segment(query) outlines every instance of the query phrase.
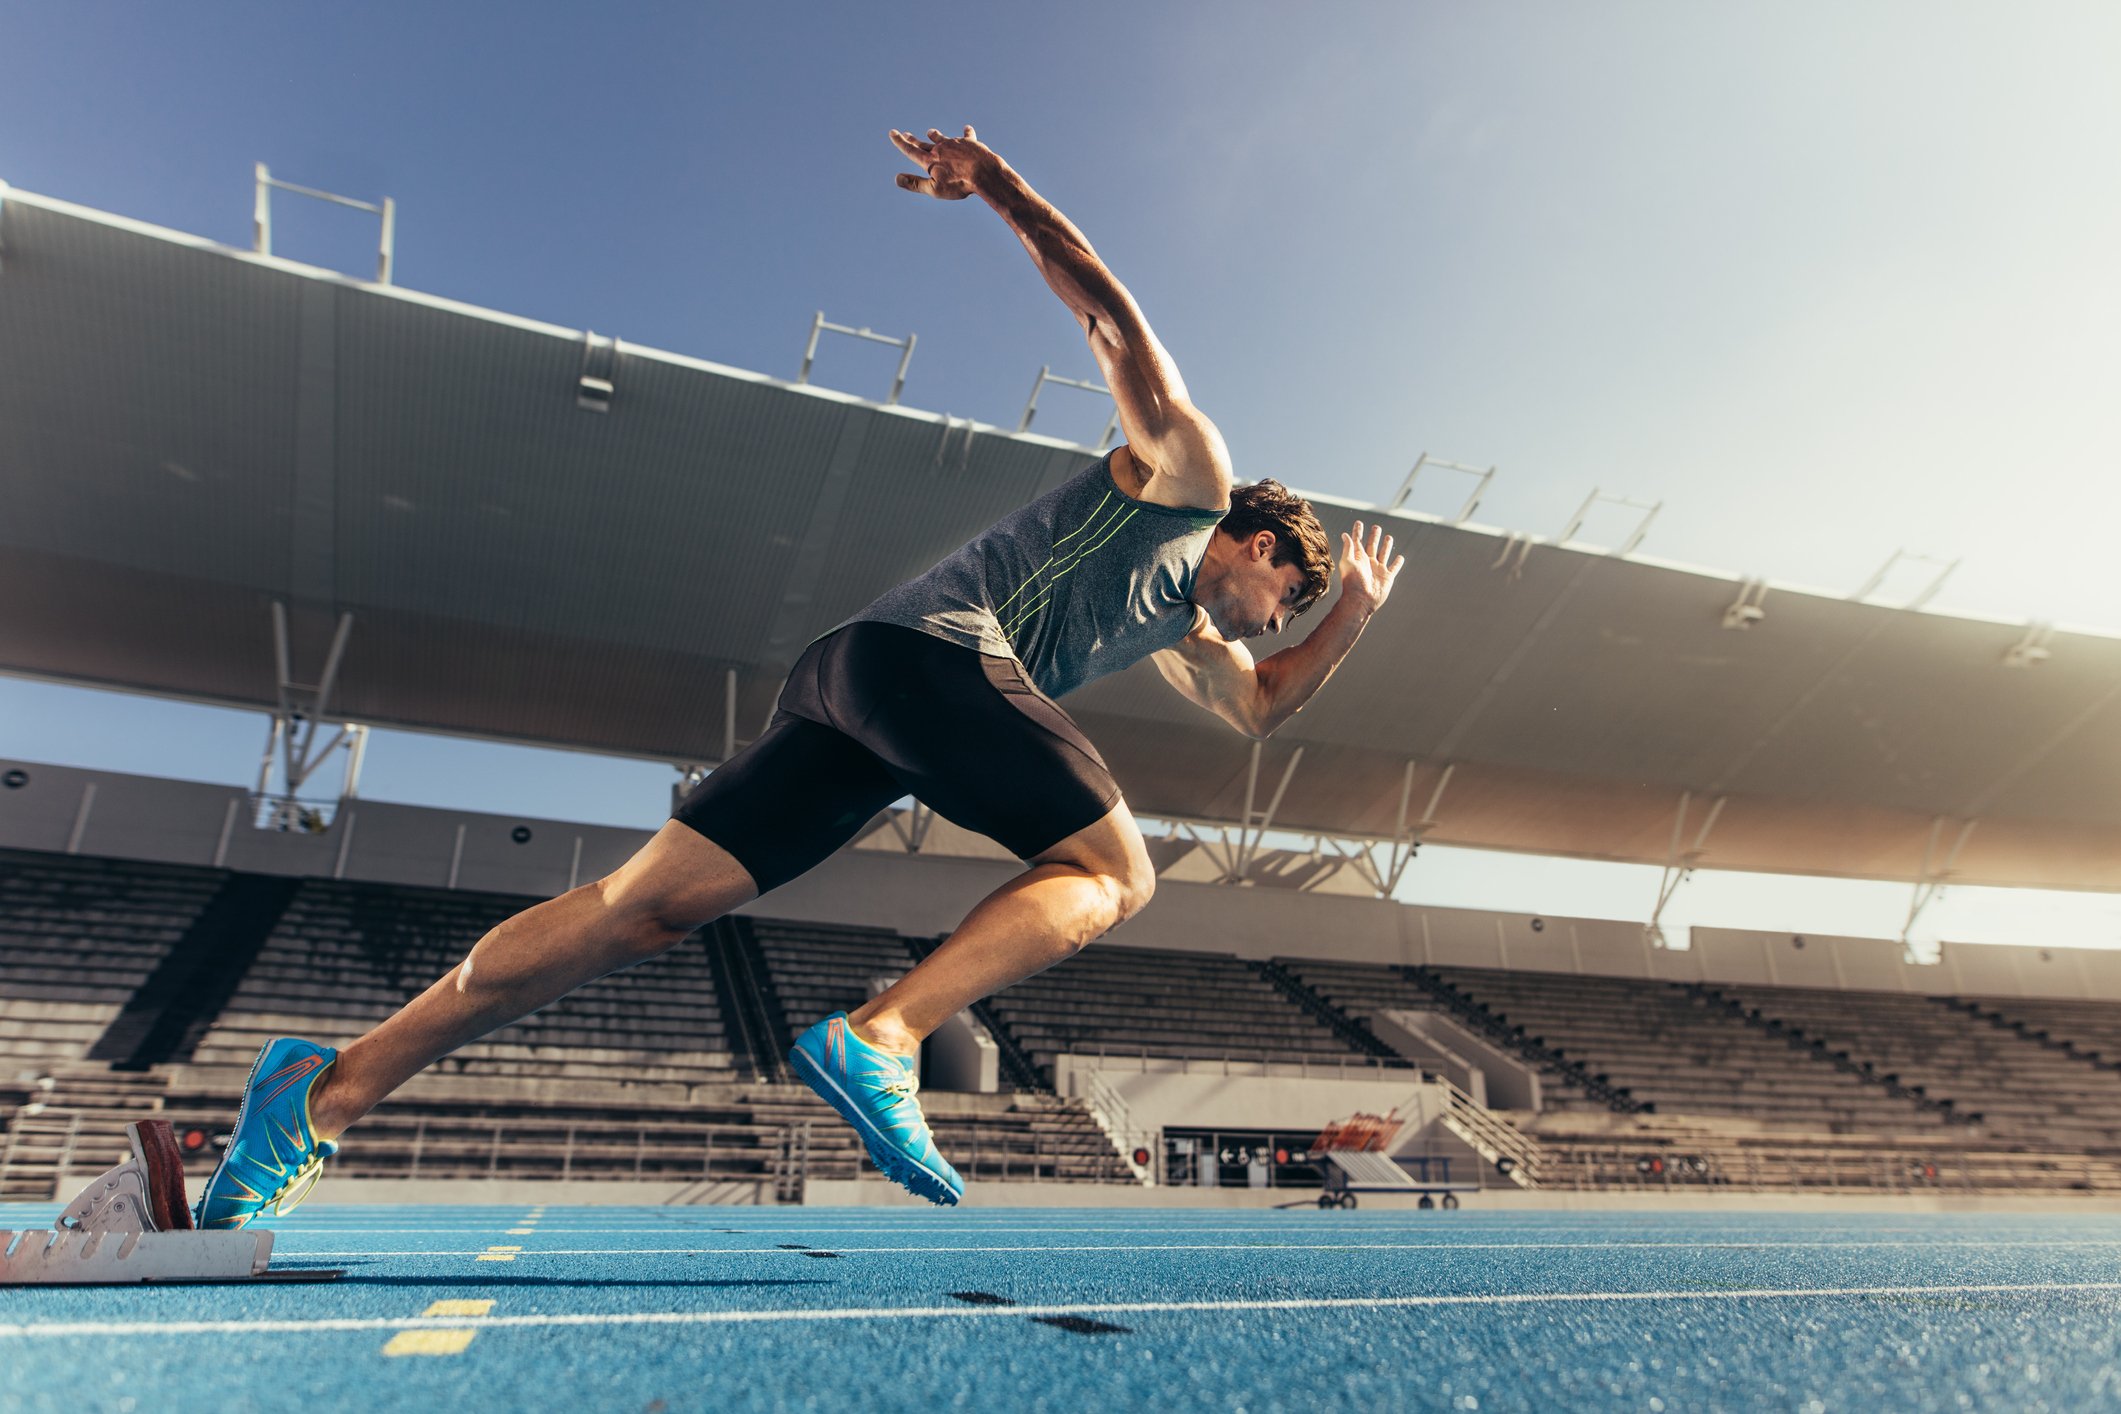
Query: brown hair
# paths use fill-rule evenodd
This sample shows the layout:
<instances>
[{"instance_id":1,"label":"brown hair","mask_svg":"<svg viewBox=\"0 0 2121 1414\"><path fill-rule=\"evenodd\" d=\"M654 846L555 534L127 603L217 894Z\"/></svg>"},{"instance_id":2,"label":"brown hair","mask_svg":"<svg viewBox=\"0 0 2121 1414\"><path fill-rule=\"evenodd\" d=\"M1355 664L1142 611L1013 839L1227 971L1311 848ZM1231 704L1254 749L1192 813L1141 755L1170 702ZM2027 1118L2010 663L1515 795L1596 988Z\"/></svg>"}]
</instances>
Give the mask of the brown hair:
<instances>
[{"instance_id":1,"label":"brown hair","mask_svg":"<svg viewBox=\"0 0 2121 1414\"><path fill-rule=\"evenodd\" d=\"M1274 531L1278 543L1270 563L1279 566L1297 562L1304 573L1304 587L1293 613L1300 616L1324 594L1330 583L1331 556L1328 537L1308 502L1271 478L1232 489L1230 509L1217 528L1243 542L1262 530Z\"/></svg>"}]
</instances>

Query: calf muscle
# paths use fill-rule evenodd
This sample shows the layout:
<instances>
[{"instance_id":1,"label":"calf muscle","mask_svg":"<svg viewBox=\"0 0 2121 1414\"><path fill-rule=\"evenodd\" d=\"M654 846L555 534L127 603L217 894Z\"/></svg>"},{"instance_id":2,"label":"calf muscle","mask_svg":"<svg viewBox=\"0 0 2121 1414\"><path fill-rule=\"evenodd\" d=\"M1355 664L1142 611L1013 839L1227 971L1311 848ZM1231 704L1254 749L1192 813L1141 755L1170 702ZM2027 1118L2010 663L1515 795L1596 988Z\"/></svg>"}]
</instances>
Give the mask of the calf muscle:
<instances>
[{"instance_id":1,"label":"calf muscle","mask_svg":"<svg viewBox=\"0 0 2121 1414\"><path fill-rule=\"evenodd\" d=\"M529 908L489 930L465 959L389 1019L344 1048L311 1095L311 1120L319 1137L334 1138L412 1076L449 1053L562 997L582 984L655 956L723 913L756 895L750 876L726 852L683 825L671 821L615 874Z\"/></svg>"}]
</instances>

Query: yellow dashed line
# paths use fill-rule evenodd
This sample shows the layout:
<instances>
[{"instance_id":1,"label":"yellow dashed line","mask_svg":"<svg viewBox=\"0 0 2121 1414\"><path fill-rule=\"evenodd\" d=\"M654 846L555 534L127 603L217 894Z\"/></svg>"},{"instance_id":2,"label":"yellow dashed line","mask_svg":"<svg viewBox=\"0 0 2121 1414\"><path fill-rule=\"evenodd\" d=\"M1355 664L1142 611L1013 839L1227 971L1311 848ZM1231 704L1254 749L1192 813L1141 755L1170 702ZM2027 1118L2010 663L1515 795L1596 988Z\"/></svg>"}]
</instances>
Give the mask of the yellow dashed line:
<instances>
[{"instance_id":1,"label":"yellow dashed line","mask_svg":"<svg viewBox=\"0 0 2121 1414\"><path fill-rule=\"evenodd\" d=\"M426 1328L405 1330L394 1336L383 1349L383 1354L390 1357L451 1355L461 1353L472 1341L476 1332L469 1328L438 1329Z\"/></svg>"},{"instance_id":2,"label":"yellow dashed line","mask_svg":"<svg viewBox=\"0 0 2121 1414\"><path fill-rule=\"evenodd\" d=\"M524 1250L521 1246L497 1246L488 1246L485 1252L476 1257L476 1261L514 1261L516 1254Z\"/></svg>"},{"instance_id":3,"label":"yellow dashed line","mask_svg":"<svg viewBox=\"0 0 2121 1414\"><path fill-rule=\"evenodd\" d=\"M418 1328L400 1331L384 1346L382 1353L387 1357L455 1355L466 1349L476 1335L475 1329L467 1327L451 1328ZM489 1314L495 1303L492 1299L435 1300L422 1314L429 1317L448 1316L481 1317Z\"/></svg>"},{"instance_id":4,"label":"yellow dashed line","mask_svg":"<svg viewBox=\"0 0 2121 1414\"><path fill-rule=\"evenodd\" d=\"M432 1317L445 1316L487 1316L495 1304L493 1299L446 1299L435 1301L423 1312L424 1316Z\"/></svg>"},{"instance_id":5,"label":"yellow dashed line","mask_svg":"<svg viewBox=\"0 0 2121 1414\"><path fill-rule=\"evenodd\" d=\"M507 1235L529 1235L535 1230L531 1227L525 1226L521 1227L511 1228L506 1230Z\"/></svg>"}]
</instances>

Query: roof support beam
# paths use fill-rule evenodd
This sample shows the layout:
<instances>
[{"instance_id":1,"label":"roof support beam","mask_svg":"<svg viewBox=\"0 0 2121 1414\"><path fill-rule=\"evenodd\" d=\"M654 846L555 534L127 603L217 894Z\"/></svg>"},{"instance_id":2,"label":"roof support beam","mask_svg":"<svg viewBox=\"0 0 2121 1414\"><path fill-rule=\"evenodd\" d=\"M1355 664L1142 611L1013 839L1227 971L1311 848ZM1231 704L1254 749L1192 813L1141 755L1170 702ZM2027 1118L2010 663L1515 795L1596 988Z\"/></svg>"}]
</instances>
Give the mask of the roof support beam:
<instances>
[{"instance_id":1,"label":"roof support beam","mask_svg":"<svg viewBox=\"0 0 2121 1414\"><path fill-rule=\"evenodd\" d=\"M1388 850L1383 863L1376 856L1381 842L1367 841L1345 846L1335 840L1330 843L1344 866L1352 866L1382 898L1392 896L1428 832L1437 826L1437 810L1455 771L1455 763L1446 765L1439 775L1421 819L1409 824L1408 815L1418 762L1411 759L1406 763L1393 839L1381 845ZM1314 835L1314 854L1321 853L1328 841L1325 835Z\"/></svg>"},{"instance_id":2,"label":"roof support beam","mask_svg":"<svg viewBox=\"0 0 2121 1414\"><path fill-rule=\"evenodd\" d=\"M1674 821L1671 839L1654 910L1645 926L1645 935L1654 947L1669 947L1661 925L1661 915L1678 891L1692 875L1705 850L1706 840L1727 803L1727 797L1717 796L1710 806L1691 845L1682 852L1680 845L1692 801L1692 792L1682 792Z\"/></svg>"},{"instance_id":3,"label":"roof support beam","mask_svg":"<svg viewBox=\"0 0 2121 1414\"><path fill-rule=\"evenodd\" d=\"M1920 875L1914 887L1909 910L1901 934L1905 960L1911 962L1929 962L1931 958L1918 956L1913 936L1919 919L1933 901L1941 897L1963 847L1979 822L1973 818L1964 820L1948 852L1939 864L1936 853L1948 818L1940 815L1934 819L1925 851Z\"/></svg>"},{"instance_id":4,"label":"roof support beam","mask_svg":"<svg viewBox=\"0 0 2121 1414\"><path fill-rule=\"evenodd\" d=\"M341 798L355 795L367 744L368 726L343 723L331 740L320 747L315 744L320 721L326 718L354 617L350 612L342 613L318 684L299 683L291 677L291 656L285 604L275 599L271 606L275 654L277 708L271 719L256 792L259 805L270 803L270 811L253 821L261 827L277 829L321 829L327 820L320 807L303 807L296 797L330 754L344 746L350 752ZM277 793L269 792L276 757L283 771L284 789Z\"/></svg>"},{"instance_id":5,"label":"roof support beam","mask_svg":"<svg viewBox=\"0 0 2121 1414\"><path fill-rule=\"evenodd\" d=\"M1298 747L1288 762L1265 812L1255 812L1254 805L1264 742L1253 741L1247 779L1244 814L1238 827L1229 882L1242 882L1256 859L1263 836L1268 830L1304 754L1305 748Z\"/></svg>"},{"instance_id":6,"label":"roof support beam","mask_svg":"<svg viewBox=\"0 0 2121 1414\"><path fill-rule=\"evenodd\" d=\"M909 811L901 812L895 810L888 813L887 822L910 854L918 854L926 840L936 817L934 811L917 798L913 798Z\"/></svg>"}]
</instances>

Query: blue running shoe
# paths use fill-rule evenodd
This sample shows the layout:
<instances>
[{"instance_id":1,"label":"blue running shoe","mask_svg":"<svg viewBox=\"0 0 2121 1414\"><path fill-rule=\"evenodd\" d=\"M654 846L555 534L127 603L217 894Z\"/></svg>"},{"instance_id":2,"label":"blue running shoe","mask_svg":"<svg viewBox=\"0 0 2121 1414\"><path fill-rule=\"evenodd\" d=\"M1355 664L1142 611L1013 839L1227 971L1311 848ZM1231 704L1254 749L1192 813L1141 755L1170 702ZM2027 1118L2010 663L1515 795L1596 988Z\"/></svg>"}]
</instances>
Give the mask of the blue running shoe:
<instances>
[{"instance_id":1,"label":"blue running shoe","mask_svg":"<svg viewBox=\"0 0 2121 1414\"><path fill-rule=\"evenodd\" d=\"M938 1205L955 1205L963 1194L964 1180L938 1153L917 1099L918 1083L910 1062L862 1041L841 1011L816 1024L797 1039L788 1056L798 1075L858 1130L876 1167L898 1184Z\"/></svg>"},{"instance_id":2,"label":"blue running shoe","mask_svg":"<svg viewBox=\"0 0 2121 1414\"><path fill-rule=\"evenodd\" d=\"M276 1216L292 1211L316 1184L324 1160L337 1152L337 1143L316 1138L310 1122L309 1099L316 1080L336 1059L336 1050L286 1036L272 1040L261 1050L248 1079L235 1127L221 1161L204 1188L194 1214L198 1229L238 1229L268 1207Z\"/></svg>"}]
</instances>

